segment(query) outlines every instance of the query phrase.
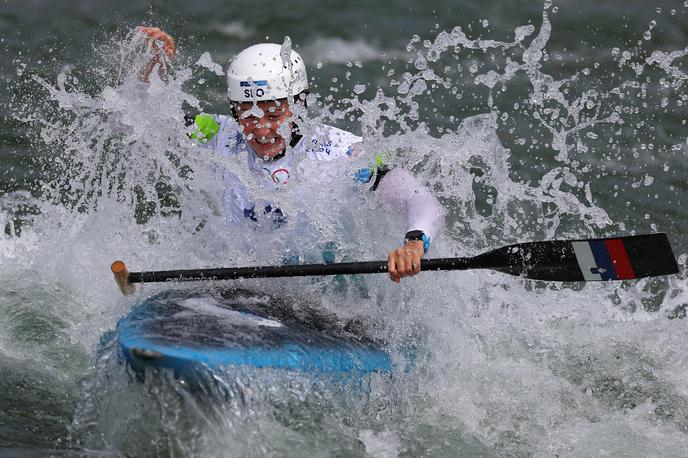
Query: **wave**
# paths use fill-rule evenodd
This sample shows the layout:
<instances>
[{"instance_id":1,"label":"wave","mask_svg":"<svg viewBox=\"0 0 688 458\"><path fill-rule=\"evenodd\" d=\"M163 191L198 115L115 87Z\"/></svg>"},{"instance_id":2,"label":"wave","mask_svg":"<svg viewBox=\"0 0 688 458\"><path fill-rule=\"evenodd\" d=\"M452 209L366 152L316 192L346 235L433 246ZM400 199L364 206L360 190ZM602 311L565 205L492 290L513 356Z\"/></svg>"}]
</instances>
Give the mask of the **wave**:
<instances>
[{"instance_id":1,"label":"wave","mask_svg":"<svg viewBox=\"0 0 688 458\"><path fill-rule=\"evenodd\" d=\"M253 35L255 31L251 28L240 22L233 21L226 23L216 23L211 25L210 28L215 31L225 36L238 38L243 40L247 39Z\"/></svg>"},{"instance_id":2,"label":"wave","mask_svg":"<svg viewBox=\"0 0 688 458\"><path fill-rule=\"evenodd\" d=\"M387 60L391 57L397 58L408 55L406 52L399 50L383 50L375 47L363 40L358 40L348 41L341 38L333 37L322 37L316 39L297 50L309 62L315 63L320 62L337 63L358 62L381 61Z\"/></svg>"}]
</instances>

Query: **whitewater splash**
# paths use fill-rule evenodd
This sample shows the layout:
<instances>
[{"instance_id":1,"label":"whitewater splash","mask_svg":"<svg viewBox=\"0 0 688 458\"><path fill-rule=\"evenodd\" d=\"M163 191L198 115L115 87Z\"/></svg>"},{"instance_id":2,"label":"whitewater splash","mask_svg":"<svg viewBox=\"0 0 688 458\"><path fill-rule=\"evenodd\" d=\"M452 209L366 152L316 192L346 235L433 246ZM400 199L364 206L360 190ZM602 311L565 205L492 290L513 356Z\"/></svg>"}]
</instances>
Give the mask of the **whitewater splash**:
<instances>
[{"instance_id":1,"label":"whitewater splash","mask_svg":"<svg viewBox=\"0 0 688 458\"><path fill-rule=\"evenodd\" d=\"M338 254L358 260L380 258L399 242L388 235L398 233L403 221L391 213L382 218L376 196L354 191L344 173L336 185L347 191L333 199L304 176L300 188L311 196L307 234L288 228L278 233L236 227L223 211L219 186L224 169L252 182L240 163L218 157L190 142L183 116L202 107L186 87L198 71L218 71L210 55L200 56L195 67L177 66L165 81L154 76L144 103L136 73L148 55L141 37L131 35L119 45L99 88L86 87L67 70L53 83L34 76L45 97L38 110L18 106L18 117L40 128L35 148L44 154L44 179L38 198L22 193L2 196L0 220L7 230L0 241L1 271L13 284L4 301L25 313L8 316L0 341L3 354L47 365L80 400L71 430L72 446L126 453L133 450L198 455L224 453L338 450L394 456L399 453L423 454L429 441L443 454L462 450L471 454L552 455L666 451L679 453L686 448L688 401L682 369L686 358L678 352L685 333L681 315L686 299L684 278L642 280L633 284L547 285L488 272L425 274L396 286L383 276L360 278L340 286L332 280L246 281L245 286L292 296L296 302L310 296L343 320L360 319L401 359L399 348L412 342L420 353L416 370L395 377L392 388L373 389L368 399L347 400L308 380L276 381L255 388L248 379L235 381L253 402L232 402L212 407L202 405L173 380L136 385L115 361L114 348L102 348L95 371L88 368L100 338L132 304L118 297L107 268L114 258L124 258L136 270L280 262L285 253L303 251L316 263L321 249L313 240L334 241ZM433 246L433 256L469 255L517 241L609 235L636 228L596 203L595 194L605 182L599 171L625 167L627 152L636 160L656 146L625 147L623 134L648 124L637 108L660 92L659 105L682 101L686 75L679 64L687 51L610 50L610 57L619 69L618 82L596 86L595 65L556 79L546 68L559 54L548 49L555 7L546 3L540 26L524 25L502 41L474 38L459 27L426 40L414 35L407 45L408 65L387 69L388 82L379 88L359 80L344 98L340 81L324 84L311 98L309 120L336 124L356 122L368 151L385 151L395 163L409 168L435 192L449 212L447 230ZM52 332L69 351L56 351L49 341L20 343L21 329L42 321L53 323ZM472 98L483 97L487 112L460 120L452 111ZM142 433L129 443L131 430L116 423L148 424L161 439L151 444ZM296 191L284 190L280 203L287 213L297 214L301 205ZM528 85L521 101L505 109L501 100L513 85L522 90ZM649 187L654 180L643 175L638 186ZM601 137L612 139L599 154ZM173 439L184 430L188 444ZM152 425L143 405L155 412ZM34 291L17 299L11 292Z\"/></svg>"}]
</instances>

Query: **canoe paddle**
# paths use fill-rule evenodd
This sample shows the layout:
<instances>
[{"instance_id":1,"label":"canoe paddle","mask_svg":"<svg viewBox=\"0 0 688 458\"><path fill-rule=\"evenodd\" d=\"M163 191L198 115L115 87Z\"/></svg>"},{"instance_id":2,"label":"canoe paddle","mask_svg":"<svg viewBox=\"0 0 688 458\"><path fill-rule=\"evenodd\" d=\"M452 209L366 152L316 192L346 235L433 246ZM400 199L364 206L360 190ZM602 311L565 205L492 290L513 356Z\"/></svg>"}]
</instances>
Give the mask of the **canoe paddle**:
<instances>
[{"instance_id":1,"label":"canoe paddle","mask_svg":"<svg viewBox=\"0 0 688 458\"><path fill-rule=\"evenodd\" d=\"M534 280L553 281L591 281L622 280L676 274L679 270L666 234L665 233L597 239L544 241L520 243L502 247L473 257L422 259L422 271L483 269L489 269ZM118 260L112 264L111 269L122 292L127 295L135 292L133 283L175 281L222 280L232 279L380 273L387 273L387 261L243 267L137 272L129 273L124 262Z\"/></svg>"}]
</instances>

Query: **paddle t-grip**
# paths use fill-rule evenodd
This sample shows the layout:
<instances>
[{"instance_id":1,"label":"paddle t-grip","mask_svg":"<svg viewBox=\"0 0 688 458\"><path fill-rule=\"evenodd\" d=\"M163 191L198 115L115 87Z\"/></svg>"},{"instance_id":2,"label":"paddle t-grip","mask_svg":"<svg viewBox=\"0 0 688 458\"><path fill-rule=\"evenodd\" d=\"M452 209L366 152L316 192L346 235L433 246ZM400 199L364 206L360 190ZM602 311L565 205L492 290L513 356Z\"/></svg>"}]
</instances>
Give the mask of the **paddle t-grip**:
<instances>
[{"instance_id":1,"label":"paddle t-grip","mask_svg":"<svg viewBox=\"0 0 688 458\"><path fill-rule=\"evenodd\" d=\"M119 288L123 295L127 296L135 294L136 289L135 285L129 282L129 273L127 268L124 262L120 260L117 260L112 263L111 267L114 277Z\"/></svg>"}]
</instances>

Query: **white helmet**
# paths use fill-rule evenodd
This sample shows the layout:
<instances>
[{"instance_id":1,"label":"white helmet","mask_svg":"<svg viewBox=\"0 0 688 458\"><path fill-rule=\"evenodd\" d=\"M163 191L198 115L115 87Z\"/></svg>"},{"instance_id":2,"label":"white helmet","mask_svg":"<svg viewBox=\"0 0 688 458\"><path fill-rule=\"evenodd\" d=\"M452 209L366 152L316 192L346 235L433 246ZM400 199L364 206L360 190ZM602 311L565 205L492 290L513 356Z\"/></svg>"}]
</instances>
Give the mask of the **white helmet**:
<instances>
[{"instance_id":1,"label":"white helmet","mask_svg":"<svg viewBox=\"0 0 688 458\"><path fill-rule=\"evenodd\" d=\"M308 83L306 69L303 60L299 54L285 46L283 60L282 53L282 46L277 44L264 43L251 46L239 53L231 63L227 71L228 89L228 97L230 101L237 102L275 100L295 96L308 89ZM290 50L290 59L285 58Z\"/></svg>"}]
</instances>

